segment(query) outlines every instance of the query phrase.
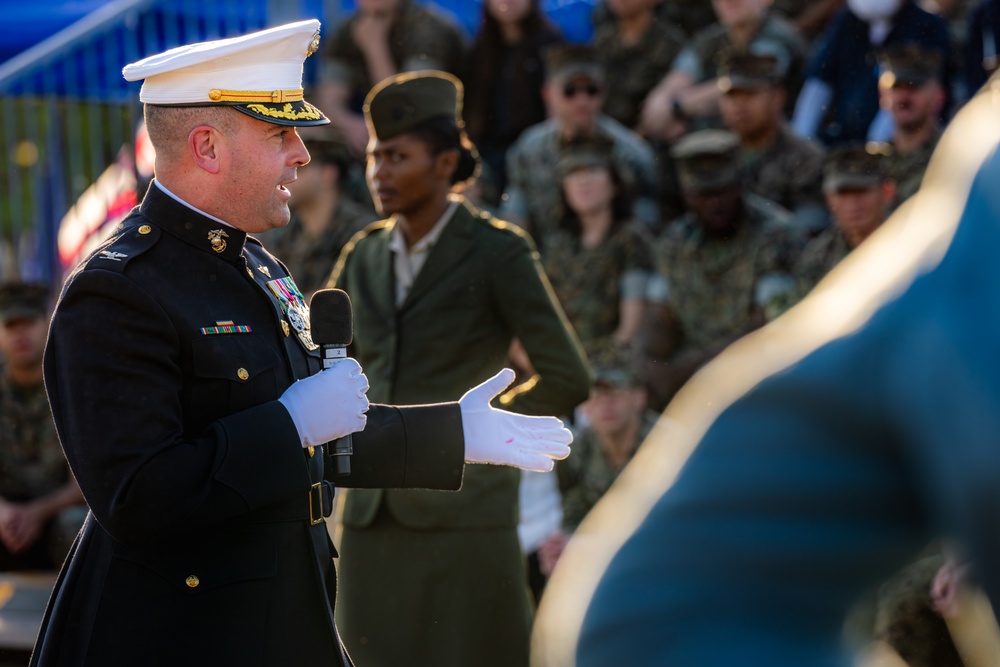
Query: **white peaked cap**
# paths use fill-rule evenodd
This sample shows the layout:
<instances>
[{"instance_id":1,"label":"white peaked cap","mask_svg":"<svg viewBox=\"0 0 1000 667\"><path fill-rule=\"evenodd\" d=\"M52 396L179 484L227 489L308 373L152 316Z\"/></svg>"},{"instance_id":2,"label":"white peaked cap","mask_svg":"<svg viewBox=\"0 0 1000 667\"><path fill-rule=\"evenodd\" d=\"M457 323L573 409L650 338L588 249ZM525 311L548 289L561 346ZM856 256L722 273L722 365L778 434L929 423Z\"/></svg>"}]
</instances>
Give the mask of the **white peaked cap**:
<instances>
[{"instance_id":1,"label":"white peaked cap","mask_svg":"<svg viewBox=\"0 0 1000 667\"><path fill-rule=\"evenodd\" d=\"M171 106L204 106L227 105L256 118L277 124L294 125L321 125L329 122L318 109L303 99L302 81L304 60L318 49L320 21L313 19L280 26L237 37L180 46L127 65L123 70L123 77L129 81L144 80L139 98L145 104Z\"/></svg>"}]
</instances>

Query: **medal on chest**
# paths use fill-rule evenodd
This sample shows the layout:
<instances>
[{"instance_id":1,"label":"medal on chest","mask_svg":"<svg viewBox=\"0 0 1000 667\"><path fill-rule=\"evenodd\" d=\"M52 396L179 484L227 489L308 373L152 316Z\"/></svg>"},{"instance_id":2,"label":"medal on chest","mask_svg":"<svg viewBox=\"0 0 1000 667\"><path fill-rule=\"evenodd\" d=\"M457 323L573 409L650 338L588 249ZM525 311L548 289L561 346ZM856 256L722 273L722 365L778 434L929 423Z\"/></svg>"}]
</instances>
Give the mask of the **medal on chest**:
<instances>
[{"instance_id":1,"label":"medal on chest","mask_svg":"<svg viewBox=\"0 0 1000 667\"><path fill-rule=\"evenodd\" d=\"M276 298L286 319L288 324L296 333L299 339L308 350L314 350L319 347L312 341L310 329L309 309L305 302L302 293L289 275L283 278L271 280L266 283L268 288Z\"/></svg>"}]
</instances>

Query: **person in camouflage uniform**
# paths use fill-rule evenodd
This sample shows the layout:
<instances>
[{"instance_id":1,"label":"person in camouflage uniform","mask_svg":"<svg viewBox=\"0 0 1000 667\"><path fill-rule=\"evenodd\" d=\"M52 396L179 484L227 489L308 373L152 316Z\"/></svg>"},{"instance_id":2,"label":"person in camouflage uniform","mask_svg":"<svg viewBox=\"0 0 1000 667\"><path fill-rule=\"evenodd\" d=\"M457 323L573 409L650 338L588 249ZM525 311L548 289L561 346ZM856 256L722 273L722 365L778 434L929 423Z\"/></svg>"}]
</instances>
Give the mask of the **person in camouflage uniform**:
<instances>
[{"instance_id":1,"label":"person in camouflage uniform","mask_svg":"<svg viewBox=\"0 0 1000 667\"><path fill-rule=\"evenodd\" d=\"M630 179L614 161L611 139L599 136L564 141L561 147L558 169L563 195L563 212L558 230L553 233L543 265L558 299L588 355L611 340L619 344L632 343L642 321L647 283L652 271L648 234L631 222Z\"/></svg>"},{"instance_id":2,"label":"person in camouflage uniform","mask_svg":"<svg viewBox=\"0 0 1000 667\"><path fill-rule=\"evenodd\" d=\"M714 0L712 4L720 20L693 37L675 59L670 72L650 93L643 106L638 130L644 135L674 141L686 132L711 127L721 127L718 109L719 90L715 79L720 56L727 52L771 54L778 58L780 67L787 77L785 82L793 101L801 85L806 53L806 43L786 19L767 10L768 3L763 0Z\"/></svg>"},{"instance_id":3,"label":"person in camouflage uniform","mask_svg":"<svg viewBox=\"0 0 1000 667\"><path fill-rule=\"evenodd\" d=\"M399 72L434 69L460 75L464 66L465 44L460 28L442 15L412 0L357 0L357 11L336 27L324 53L323 84L319 93L320 105L336 127L344 133L353 152L362 157L369 139L361 113L361 106L368 91L378 82Z\"/></svg>"},{"instance_id":4,"label":"person in camouflage uniform","mask_svg":"<svg viewBox=\"0 0 1000 667\"><path fill-rule=\"evenodd\" d=\"M603 112L633 130L637 125L642 104L649 92L668 72L674 59L683 47L685 36L679 29L659 18L655 10L659 0L611 0L606 4L613 19L595 25L593 42L607 72L608 90Z\"/></svg>"},{"instance_id":5,"label":"person in camouflage uniform","mask_svg":"<svg viewBox=\"0 0 1000 667\"><path fill-rule=\"evenodd\" d=\"M914 43L887 48L881 59L882 74L879 79L879 92L883 108L888 109L893 121L894 128L891 140L878 148L888 156L885 162L886 175L896 183L896 194L890 210L895 209L918 190L931 156L942 134L940 118L947 98L944 87L943 68L939 52L922 48Z\"/></svg>"},{"instance_id":6,"label":"person in camouflage uniform","mask_svg":"<svg viewBox=\"0 0 1000 667\"><path fill-rule=\"evenodd\" d=\"M0 570L29 569L55 569L60 566L87 513L79 488L72 476L57 437L42 379L42 358L48 322L48 288L38 284L8 283L0 287L0 355L4 356L0 370Z\"/></svg>"},{"instance_id":7,"label":"person in camouflage uniform","mask_svg":"<svg viewBox=\"0 0 1000 667\"><path fill-rule=\"evenodd\" d=\"M553 117L525 130L507 153L508 182L499 213L502 218L525 228L532 234L541 253L547 252L547 238L556 228L561 209L557 171L560 143L563 139L601 134L613 139L615 159L629 170L635 180L635 220L651 229L659 225L657 164L652 149L642 138L601 111L605 96L607 79L594 48L576 45L552 46L546 53L546 82L543 93Z\"/></svg>"},{"instance_id":8,"label":"person in camouflage uniform","mask_svg":"<svg viewBox=\"0 0 1000 667\"><path fill-rule=\"evenodd\" d=\"M658 273L650 282L646 320L640 340L640 358L651 392L652 407L661 410L690 375L734 340L766 322L764 306L784 291L795 288L791 271L803 244L802 234L791 224L788 211L745 190L738 138L731 133L719 130L704 130L687 136L673 147L689 212L669 224L654 245L654 261Z\"/></svg>"},{"instance_id":9,"label":"person in camouflage uniform","mask_svg":"<svg viewBox=\"0 0 1000 667\"><path fill-rule=\"evenodd\" d=\"M720 108L725 126L739 137L744 164L745 184L750 191L779 204L793 214L794 223L811 236L827 226L829 220L821 189L824 149L816 142L798 137L789 128L783 112L787 96L777 58L770 55L728 53L721 60L717 79L721 93Z\"/></svg>"},{"instance_id":10,"label":"person in camouflage uniform","mask_svg":"<svg viewBox=\"0 0 1000 667\"><path fill-rule=\"evenodd\" d=\"M312 158L309 164L298 169L298 179L287 186L293 195L290 201L291 219L287 226L266 234L268 245L274 255L284 262L296 279L298 286L307 297L325 284L343 248L354 234L379 218L369 200L367 205L353 200L343 186L356 163L339 133L323 129L314 133L304 133L305 144Z\"/></svg>"},{"instance_id":11,"label":"person in camouflage uniform","mask_svg":"<svg viewBox=\"0 0 1000 667\"><path fill-rule=\"evenodd\" d=\"M827 273L880 226L887 216L895 191L894 183L886 174L886 157L871 146L849 145L831 151L825 162L823 188L828 206L833 216L834 224L809 242L804 249L794 269L796 283L794 291L780 293L767 305L769 319L777 316L806 296Z\"/></svg>"},{"instance_id":12,"label":"person in camouflage uniform","mask_svg":"<svg viewBox=\"0 0 1000 667\"><path fill-rule=\"evenodd\" d=\"M571 535L590 511L605 494L644 441L657 421L658 415L647 407L647 393L636 371L630 348L608 343L595 352L592 358L594 381L589 400L581 407L587 422L575 429L573 455L556 466L563 506L563 530L549 538L539 551L543 573L551 572Z\"/></svg>"}]
</instances>

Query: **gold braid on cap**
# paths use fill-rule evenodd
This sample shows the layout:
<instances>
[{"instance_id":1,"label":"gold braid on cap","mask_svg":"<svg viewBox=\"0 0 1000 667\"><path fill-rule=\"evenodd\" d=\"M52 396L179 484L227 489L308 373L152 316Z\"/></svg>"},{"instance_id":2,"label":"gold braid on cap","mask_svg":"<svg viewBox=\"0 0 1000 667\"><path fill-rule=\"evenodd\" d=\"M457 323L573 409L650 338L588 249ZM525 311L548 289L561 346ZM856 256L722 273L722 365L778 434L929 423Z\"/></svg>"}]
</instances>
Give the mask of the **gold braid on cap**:
<instances>
[{"instance_id":1,"label":"gold braid on cap","mask_svg":"<svg viewBox=\"0 0 1000 667\"><path fill-rule=\"evenodd\" d=\"M299 111L294 111L291 105L286 103L280 110L265 106L261 104L251 104L247 105L247 109L268 117L290 120L318 120L322 117L319 111L313 108L305 108Z\"/></svg>"},{"instance_id":2,"label":"gold braid on cap","mask_svg":"<svg viewBox=\"0 0 1000 667\"><path fill-rule=\"evenodd\" d=\"M212 89L208 94L209 99L215 102L258 103L278 103L303 101L303 88L288 90L260 91L243 91Z\"/></svg>"}]
</instances>

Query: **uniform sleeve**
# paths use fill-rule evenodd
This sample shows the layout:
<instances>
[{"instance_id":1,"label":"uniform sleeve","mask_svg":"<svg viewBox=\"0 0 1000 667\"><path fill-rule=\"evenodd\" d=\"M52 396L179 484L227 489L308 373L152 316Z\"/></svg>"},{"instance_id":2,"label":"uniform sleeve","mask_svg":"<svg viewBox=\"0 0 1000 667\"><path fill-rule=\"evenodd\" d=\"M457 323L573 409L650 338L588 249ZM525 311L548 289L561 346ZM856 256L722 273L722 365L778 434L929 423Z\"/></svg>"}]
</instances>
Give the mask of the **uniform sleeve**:
<instances>
[{"instance_id":1,"label":"uniform sleeve","mask_svg":"<svg viewBox=\"0 0 1000 667\"><path fill-rule=\"evenodd\" d=\"M590 383L589 371L579 342L564 314L540 265L537 255L528 237L511 233L504 252L499 255L499 264L494 270L493 290L497 306L514 335L523 344L537 375L521 386L501 396L501 407L518 413L538 415L567 415L588 396Z\"/></svg>"},{"instance_id":2,"label":"uniform sleeve","mask_svg":"<svg viewBox=\"0 0 1000 667\"><path fill-rule=\"evenodd\" d=\"M58 433L72 469L97 520L116 540L128 543L163 538L174 532L186 532L259 508L310 486L296 429L285 408L273 400L213 422L201 433L185 433L182 409L183 374L178 356L179 340L168 317L150 296L119 273L86 269L68 284L52 320L44 361L45 381Z\"/></svg>"},{"instance_id":3,"label":"uniform sleeve","mask_svg":"<svg viewBox=\"0 0 1000 667\"><path fill-rule=\"evenodd\" d=\"M688 45L681 50L673 61L671 69L682 72L695 81L700 81L702 77L702 69L696 52L692 46Z\"/></svg>"},{"instance_id":4,"label":"uniform sleeve","mask_svg":"<svg viewBox=\"0 0 1000 667\"><path fill-rule=\"evenodd\" d=\"M443 403L434 405L403 407L372 405L369 411L367 425L363 431L353 434L354 453L351 458L351 476L332 479L339 486L354 488L412 488L446 490L458 490L463 481L465 449L460 409L457 403Z\"/></svg>"},{"instance_id":5,"label":"uniform sleeve","mask_svg":"<svg viewBox=\"0 0 1000 667\"><path fill-rule=\"evenodd\" d=\"M620 296L622 300L635 299L645 299L649 288L649 283L653 273L652 255L650 249L652 239L641 231L630 231L625 248L621 292Z\"/></svg>"}]
</instances>

